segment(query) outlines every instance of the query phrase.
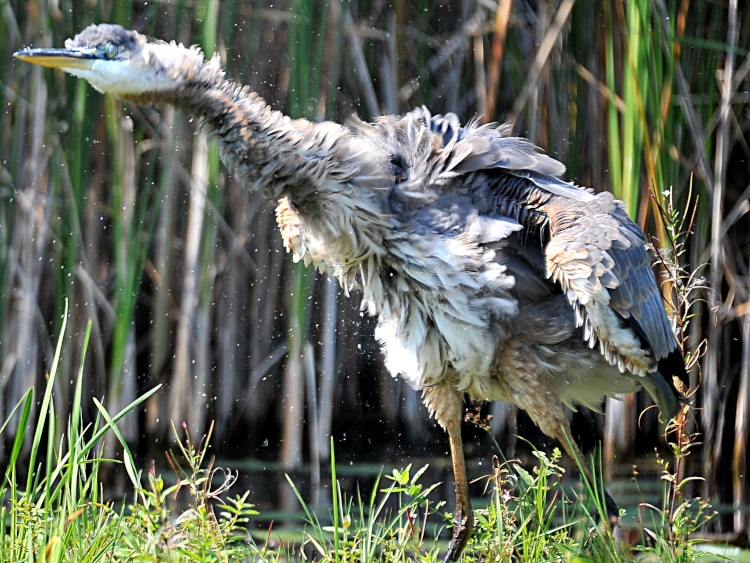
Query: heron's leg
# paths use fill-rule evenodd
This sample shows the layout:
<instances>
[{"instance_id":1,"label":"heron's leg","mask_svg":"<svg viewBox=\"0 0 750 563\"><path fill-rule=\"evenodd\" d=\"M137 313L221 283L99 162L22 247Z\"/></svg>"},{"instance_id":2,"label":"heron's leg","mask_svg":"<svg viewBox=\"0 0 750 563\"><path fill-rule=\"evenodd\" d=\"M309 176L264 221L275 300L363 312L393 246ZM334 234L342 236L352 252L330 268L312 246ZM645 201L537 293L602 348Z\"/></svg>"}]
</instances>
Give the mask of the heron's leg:
<instances>
[{"instance_id":1,"label":"heron's leg","mask_svg":"<svg viewBox=\"0 0 750 563\"><path fill-rule=\"evenodd\" d=\"M586 463L586 459L577 444L573 441L568 421L565 418L565 423L559 426L559 431L549 435L556 438L570 458L575 462L579 463L582 470L590 485L594 487L599 484L594 478L590 465ZM607 515L610 524L616 524L619 519L619 508L617 504L604 487L602 487Z\"/></svg>"},{"instance_id":2,"label":"heron's leg","mask_svg":"<svg viewBox=\"0 0 750 563\"><path fill-rule=\"evenodd\" d=\"M448 434L450 443L456 495L456 501L453 520L453 535L444 559L444 563L457 561L463 549L471 536L474 526L474 522L469 493L461 432L462 412L462 394L447 384L424 390L424 401L438 422Z\"/></svg>"},{"instance_id":3,"label":"heron's leg","mask_svg":"<svg viewBox=\"0 0 750 563\"><path fill-rule=\"evenodd\" d=\"M453 520L453 536L444 560L445 563L456 561L471 536L474 526L473 514L469 494L462 441L460 420L454 427L447 428L450 443L456 494L456 502Z\"/></svg>"}]
</instances>

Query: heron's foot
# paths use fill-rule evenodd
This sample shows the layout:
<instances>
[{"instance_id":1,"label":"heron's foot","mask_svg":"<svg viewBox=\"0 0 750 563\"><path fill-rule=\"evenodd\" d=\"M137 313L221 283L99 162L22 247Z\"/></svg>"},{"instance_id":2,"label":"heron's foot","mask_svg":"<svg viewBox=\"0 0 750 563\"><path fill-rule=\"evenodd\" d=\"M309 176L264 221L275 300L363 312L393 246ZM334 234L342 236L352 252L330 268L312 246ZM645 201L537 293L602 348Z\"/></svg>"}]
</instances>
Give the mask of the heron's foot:
<instances>
[{"instance_id":1,"label":"heron's foot","mask_svg":"<svg viewBox=\"0 0 750 563\"><path fill-rule=\"evenodd\" d=\"M610 495L606 489L604 489L604 496L606 515L606 524L610 530L618 526L620 518L619 515L619 507L615 500ZM602 523L601 517L598 511L595 511L594 520L597 526Z\"/></svg>"},{"instance_id":2,"label":"heron's foot","mask_svg":"<svg viewBox=\"0 0 750 563\"><path fill-rule=\"evenodd\" d=\"M605 505L607 516L608 521L610 526L613 527L617 526L619 523L619 506L605 489L604 491L605 499Z\"/></svg>"},{"instance_id":3,"label":"heron's foot","mask_svg":"<svg viewBox=\"0 0 750 563\"><path fill-rule=\"evenodd\" d=\"M472 534L474 527L473 513L470 509L467 514L462 511L455 514L453 521L453 535L444 559L444 563L451 563L457 561L465 546Z\"/></svg>"}]
</instances>

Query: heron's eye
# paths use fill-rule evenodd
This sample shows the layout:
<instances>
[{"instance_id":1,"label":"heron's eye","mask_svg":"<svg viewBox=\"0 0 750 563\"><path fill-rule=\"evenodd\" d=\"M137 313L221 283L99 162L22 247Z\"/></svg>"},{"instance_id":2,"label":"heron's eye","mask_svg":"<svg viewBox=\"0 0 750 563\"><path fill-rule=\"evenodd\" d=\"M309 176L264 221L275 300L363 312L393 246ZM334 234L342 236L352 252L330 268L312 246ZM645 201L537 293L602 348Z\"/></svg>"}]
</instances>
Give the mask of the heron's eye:
<instances>
[{"instance_id":1,"label":"heron's eye","mask_svg":"<svg viewBox=\"0 0 750 563\"><path fill-rule=\"evenodd\" d=\"M108 59L113 59L117 55L118 49L117 45L108 41L103 47L104 56Z\"/></svg>"}]
</instances>

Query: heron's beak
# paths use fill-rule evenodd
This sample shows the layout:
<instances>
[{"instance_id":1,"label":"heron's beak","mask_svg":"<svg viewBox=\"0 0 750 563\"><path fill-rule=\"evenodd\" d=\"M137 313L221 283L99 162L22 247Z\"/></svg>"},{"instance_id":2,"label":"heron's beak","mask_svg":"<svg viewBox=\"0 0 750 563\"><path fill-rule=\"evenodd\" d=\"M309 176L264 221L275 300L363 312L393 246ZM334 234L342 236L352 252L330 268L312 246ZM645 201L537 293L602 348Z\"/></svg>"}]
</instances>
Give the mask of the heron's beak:
<instances>
[{"instance_id":1,"label":"heron's beak","mask_svg":"<svg viewBox=\"0 0 750 563\"><path fill-rule=\"evenodd\" d=\"M65 70L72 69L91 69L92 64L98 59L97 52L95 48L85 49L53 48L29 48L15 52L13 56L22 61L47 67Z\"/></svg>"}]
</instances>

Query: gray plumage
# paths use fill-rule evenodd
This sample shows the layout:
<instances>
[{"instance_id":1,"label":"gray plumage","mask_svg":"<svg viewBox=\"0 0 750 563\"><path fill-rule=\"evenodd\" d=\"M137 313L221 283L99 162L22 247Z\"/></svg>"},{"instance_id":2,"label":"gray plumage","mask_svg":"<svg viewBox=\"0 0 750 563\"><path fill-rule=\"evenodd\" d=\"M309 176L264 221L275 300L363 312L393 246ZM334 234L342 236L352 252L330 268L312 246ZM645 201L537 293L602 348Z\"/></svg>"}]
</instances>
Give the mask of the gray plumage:
<instances>
[{"instance_id":1,"label":"gray plumage","mask_svg":"<svg viewBox=\"0 0 750 563\"><path fill-rule=\"evenodd\" d=\"M206 61L198 49L154 41L114 25L89 26L63 49L29 49L15 54L20 59L61 68L88 81L97 89L139 104L166 103L175 104L200 117L216 141L224 164L247 189L259 190L279 204L276 214L284 242L295 257L335 276L346 290L360 289L363 309L379 318L376 335L382 346L388 369L422 392L427 406L450 437L457 494L454 536L445 560L457 560L473 528L461 442L462 398L511 401L524 409L546 434L555 437L572 456L581 454L572 442L565 408L581 404L597 409L602 398L645 387L668 418L676 415L680 405L671 378L684 375L684 362L666 314L642 231L629 219L621 203L607 193L596 194L560 180L565 167L523 139L509 136L505 129L473 122L462 126L454 114L432 116L426 108L365 123L356 119L345 125L294 120L272 109L250 90L225 79L217 58Z\"/></svg>"}]
</instances>

